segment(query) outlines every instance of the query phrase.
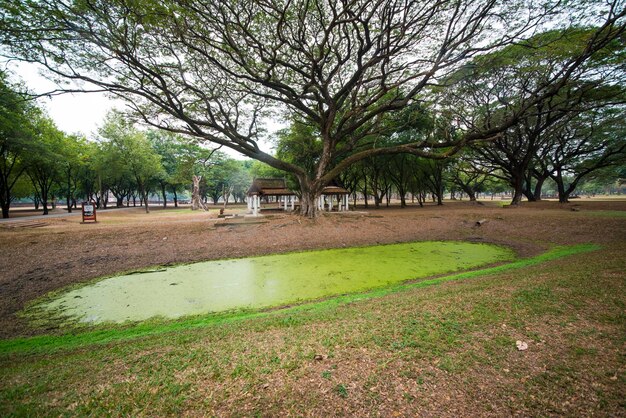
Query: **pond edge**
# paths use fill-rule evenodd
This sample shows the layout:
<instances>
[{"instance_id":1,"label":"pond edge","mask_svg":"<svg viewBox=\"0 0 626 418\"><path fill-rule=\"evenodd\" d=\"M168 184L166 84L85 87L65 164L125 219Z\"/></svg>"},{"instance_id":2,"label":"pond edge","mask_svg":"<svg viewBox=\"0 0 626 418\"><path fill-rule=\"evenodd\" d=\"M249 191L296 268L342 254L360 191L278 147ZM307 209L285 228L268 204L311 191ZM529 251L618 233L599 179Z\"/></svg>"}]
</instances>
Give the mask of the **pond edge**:
<instances>
[{"instance_id":1,"label":"pond edge","mask_svg":"<svg viewBox=\"0 0 626 418\"><path fill-rule=\"evenodd\" d=\"M367 300L413 289L431 286L451 281L480 277L532 266L565 257L600 250L602 246L594 244L579 244L570 246L556 246L537 256L522 259L498 266L448 275L420 281L399 284L366 292L339 296L285 308L266 311L246 311L197 317L158 323L149 322L131 326L122 326L100 330L56 335L44 335L0 341L0 355L49 353L53 351L66 350L94 345L101 345L171 332L187 330L211 325L264 317L277 314L293 313L328 307L333 307L352 302Z\"/></svg>"}]
</instances>

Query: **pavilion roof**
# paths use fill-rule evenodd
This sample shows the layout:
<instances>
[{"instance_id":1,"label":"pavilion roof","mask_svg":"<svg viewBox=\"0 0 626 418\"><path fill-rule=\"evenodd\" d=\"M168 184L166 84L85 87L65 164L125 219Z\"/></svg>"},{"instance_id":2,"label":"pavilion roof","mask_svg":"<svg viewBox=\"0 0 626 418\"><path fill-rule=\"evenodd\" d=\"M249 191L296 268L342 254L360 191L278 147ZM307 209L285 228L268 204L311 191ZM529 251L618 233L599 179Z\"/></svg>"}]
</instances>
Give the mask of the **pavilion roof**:
<instances>
[{"instance_id":1,"label":"pavilion roof","mask_svg":"<svg viewBox=\"0 0 626 418\"><path fill-rule=\"evenodd\" d=\"M255 178L247 193L249 195L253 195L257 194L263 196L275 196L296 195L293 191L287 188L286 181L284 178ZM348 190L341 186L337 181L333 180L323 189L322 194L327 195L338 195L351 194Z\"/></svg>"},{"instance_id":2,"label":"pavilion roof","mask_svg":"<svg viewBox=\"0 0 626 418\"><path fill-rule=\"evenodd\" d=\"M337 195L350 194L350 192L346 189L335 179L334 179L323 189L322 194L329 195Z\"/></svg>"},{"instance_id":3,"label":"pavilion roof","mask_svg":"<svg viewBox=\"0 0 626 418\"><path fill-rule=\"evenodd\" d=\"M248 191L247 195L252 195L257 194L265 196L277 196L294 195L295 193L287 188L285 179L281 178L255 178L251 186Z\"/></svg>"},{"instance_id":4,"label":"pavilion roof","mask_svg":"<svg viewBox=\"0 0 626 418\"><path fill-rule=\"evenodd\" d=\"M350 192L346 189L342 187L329 185L330 186L327 186L323 189L322 194L327 195L337 195L350 194Z\"/></svg>"}]
</instances>

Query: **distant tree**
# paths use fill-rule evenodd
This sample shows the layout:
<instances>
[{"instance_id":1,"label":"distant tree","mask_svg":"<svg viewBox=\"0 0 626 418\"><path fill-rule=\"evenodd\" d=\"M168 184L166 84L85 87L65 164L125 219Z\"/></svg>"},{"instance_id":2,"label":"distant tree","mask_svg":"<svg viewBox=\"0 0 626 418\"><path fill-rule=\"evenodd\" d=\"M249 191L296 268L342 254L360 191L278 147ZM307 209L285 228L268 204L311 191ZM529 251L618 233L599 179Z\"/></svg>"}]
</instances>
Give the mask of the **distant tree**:
<instances>
[{"instance_id":1,"label":"distant tree","mask_svg":"<svg viewBox=\"0 0 626 418\"><path fill-rule=\"evenodd\" d=\"M252 181L252 177L250 171L250 166L247 161L235 160L235 164L233 166L233 170L228 180L232 195L235 202L236 203L245 201L246 195Z\"/></svg>"},{"instance_id":2,"label":"distant tree","mask_svg":"<svg viewBox=\"0 0 626 418\"><path fill-rule=\"evenodd\" d=\"M93 141L89 141L84 143L82 147L84 151L81 156L81 163L78 167L78 184L79 190L77 194L87 198L88 201L96 201L97 205L98 187L98 182L97 163L100 151L99 144Z\"/></svg>"},{"instance_id":3,"label":"distant tree","mask_svg":"<svg viewBox=\"0 0 626 418\"><path fill-rule=\"evenodd\" d=\"M460 188L469 197L470 201L476 201L477 194L485 189L485 185L489 180L493 170L485 167L469 152L465 152L458 156L451 162L450 177L451 182Z\"/></svg>"},{"instance_id":4,"label":"distant tree","mask_svg":"<svg viewBox=\"0 0 626 418\"><path fill-rule=\"evenodd\" d=\"M73 207L76 203L76 194L80 187L82 168L87 161L87 153L89 149L86 144L86 139L76 135L66 135L60 152L63 158L61 162L59 185L62 192L66 197L67 212L71 213Z\"/></svg>"},{"instance_id":5,"label":"distant tree","mask_svg":"<svg viewBox=\"0 0 626 418\"><path fill-rule=\"evenodd\" d=\"M149 186L150 181L155 179L162 175L163 169L160 156L153 149L145 134L137 129L119 113L113 112L108 114L106 119L99 131L100 137L104 139L110 148L110 152L114 152L119 156L119 160L123 168L129 172L136 183L137 189L144 204L146 213L149 212L148 198Z\"/></svg>"},{"instance_id":6,"label":"distant tree","mask_svg":"<svg viewBox=\"0 0 626 418\"><path fill-rule=\"evenodd\" d=\"M97 173L99 182L100 196L104 197L103 206L107 207L106 196L111 192L115 198L117 207L122 207L125 198L128 198L138 186L129 166L126 163L123 148L119 145L119 141L108 140L106 137L101 143L97 153L94 167Z\"/></svg>"},{"instance_id":7,"label":"distant tree","mask_svg":"<svg viewBox=\"0 0 626 418\"><path fill-rule=\"evenodd\" d=\"M178 193L187 187L192 179L193 165L201 162L207 151L196 144L194 140L184 136L161 130L151 130L147 132L147 136L155 151L160 155L164 170L161 175L156 179L161 194L163 198L163 206L167 207L167 195L168 189L174 196L174 201L175 207L178 207Z\"/></svg>"},{"instance_id":8,"label":"distant tree","mask_svg":"<svg viewBox=\"0 0 626 418\"><path fill-rule=\"evenodd\" d=\"M181 149L181 154L178 160L179 163L174 176L176 182L180 184L187 183L191 180L192 204L191 209L196 210L200 209L207 210L205 202L208 191L206 177L212 168L219 163L222 155L219 151L219 148L211 149L205 148L193 143L186 143Z\"/></svg>"},{"instance_id":9,"label":"distant tree","mask_svg":"<svg viewBox=\"0 0 626 418\"><path fill-rule=\"evenodd\" d=\"M626 165L626 113L622 110L614 112L609 109L602 109L591 112L585 112L559 126L552 133L553 140L546 154L547 165L546 170L557 185L558 196L561 203L566 203L580 182L594 172L605 167Z\"/></svg>"},{"instance_id":10,"label":"distant tree","mask_svg":"<svg viewBox=\"0 0 626 418\"><path fill-rule=\"evenodd\" d=\"M33 140L32 116L38 112L28 104L24 96L18 93L19 88L9 82L7 74L0 71L0 205L3 218L8 218L10 206L14 198L13 191L27 167L24 161L29 152L29 146Z\"/></svg>"},{"instance_id":11,"label":"distant tree","mask_svg":"<svg viewBox=\"0 0 626 418\"><path fill-rule=\"evenodd\" d=\"M53 196L51 192L56 183L60 181L63 171L63 167L64 157L63 153L66 149L67 139L66 135L56 127L53 121L48 117L42 114L33 121L34 129L34 139L29 148L29 152L26 162L27 167L26 171L34 187L37 197L43 206L43 214L48 216L49 212L48 204Z\"/></svg>"},{"instance_id":12,"label":"distant tree","mask_svg":"<svg viewBox=\"0 0 626 418\"><path fill-rule=\"evenodd\" d=\"M542 183L550 176L550 172L541 169L540 163L549 147L552 129L561 121L591 109L604 107L613 101L622 102L625 78L623 67L625 49L621 35L607 42L593 56L578 67L567 80L563 80L556 94L542 96L541 94L565 65L578 57L580 53L588 48L588 42L599 35L595 28L572 27L562 30L553 30L537 34L525 41L493 53L477 57L471 65L464 68L450 78L450 83L460 86L457 94L448 99L452 106L466 112L455 112L459 125L486 128L499 125L512 113L519 114L518 121L499 133L493 140L473 143L473 152L481 158L482 165L500 171L502 177L509 182L514 192L512 204L518 204L524 195L530 200L540 199Z\"/></svg>"}]
</instances>

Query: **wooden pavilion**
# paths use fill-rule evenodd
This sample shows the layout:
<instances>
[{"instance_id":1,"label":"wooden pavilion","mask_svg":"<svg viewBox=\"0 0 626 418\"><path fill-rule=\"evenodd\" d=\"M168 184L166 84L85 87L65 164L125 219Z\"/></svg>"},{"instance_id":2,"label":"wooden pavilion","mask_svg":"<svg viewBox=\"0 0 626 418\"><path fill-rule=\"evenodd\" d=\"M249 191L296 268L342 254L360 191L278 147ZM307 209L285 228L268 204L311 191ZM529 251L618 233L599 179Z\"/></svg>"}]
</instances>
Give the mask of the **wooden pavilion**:
<instances>
[{"instance_id":1,"label":"wooden pavilion","mask_svg":"<svg viewBox=\"0 0 626 418\"><path fill-rule=\"evenodd\" d=\"M261 198L265 198L268 200L274 197L281 208L281 203L284 210L288 210L289 206L293 211L295 208L295 204L296 194L287 187L285 179L277 178L255 178L247 193L248 199L248 211L253 213L254 216L257 216L260 209Z\"/></svg>"},{"instance_id":2,"label":"wooden pavilion","mask_svg":"<svg viewBox=\"0 0 626 418\"><path fill-rule=\"evenodd\" d=\"M286 186L286 180L281 178L255 178L247 193L248 199L248 211L255 216L259 215L261 199L263 198L267 201L275 198L278 203L278 207L286 211L290 210L292 211L296 209L297 194ZM333 181L327 186L323 190L318 199L317 205L319 210L333 211L336 207L336 211L345 211L349 210L349 196L350 192L346 189L340 186L337 182Z\"/></svg>"}]
</instances>

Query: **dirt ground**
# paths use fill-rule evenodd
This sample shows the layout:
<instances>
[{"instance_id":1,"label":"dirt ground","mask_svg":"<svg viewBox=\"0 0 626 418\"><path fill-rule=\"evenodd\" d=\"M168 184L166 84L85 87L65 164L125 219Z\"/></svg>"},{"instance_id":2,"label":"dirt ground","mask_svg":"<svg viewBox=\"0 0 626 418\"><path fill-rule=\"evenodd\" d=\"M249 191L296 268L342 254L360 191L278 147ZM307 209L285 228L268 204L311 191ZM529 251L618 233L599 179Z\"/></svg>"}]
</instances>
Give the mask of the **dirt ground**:
<instances>
[{"instance_id":1,"label":"dirt ground","mask_svg":"<svg viewBox=\"0 0 626 418\"><path fill-rule=\"evenodd\" d=\"M0 224L0 338L31 335L55 330L32 330L16 315L28 303L52 290L119 272L161 265L301 250L426 240L462 240L494 243L510 246L522 257L534 255L555 244L596 243L623 243L626 238L626 218L616 211L626 211L626 201L581 199L568 204L550 202L528 203L516 208L501 207L497 202L474 204L467 202L448 202L443 206L374 209L358 207L353 212L325 214L314 221L277 211L258 218L217 219L218 208L205 212L192 212L188 209L153 209L149 215L140 208L100 212L98 224L80 224L80 216L43 219L20 218L18 222ZM225 213L242 215L246 207L232 207ZM487 219L480 227L475 224L481 219Z\"/></svg>"}]
</instances>

